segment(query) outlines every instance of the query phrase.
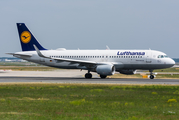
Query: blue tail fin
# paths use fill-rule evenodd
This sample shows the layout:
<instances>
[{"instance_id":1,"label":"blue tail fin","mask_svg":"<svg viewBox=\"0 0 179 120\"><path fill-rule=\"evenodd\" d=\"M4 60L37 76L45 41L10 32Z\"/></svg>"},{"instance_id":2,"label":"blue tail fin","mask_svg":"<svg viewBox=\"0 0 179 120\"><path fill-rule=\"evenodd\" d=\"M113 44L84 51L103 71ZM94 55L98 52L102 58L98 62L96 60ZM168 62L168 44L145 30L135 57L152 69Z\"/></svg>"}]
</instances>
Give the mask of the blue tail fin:
<instances>
[{"instance_id":1,"label":"blue tail fin","mask_svg":"<svg viewBox=\"0 0 179 120\"><path fill-rule=\"evenodd\" d=\"M20 40L22 49L22 51L35 51L35 49L33 45L33 44L36 45L39 50L46 50L46 49L42 47L32 34L29 30L24 23L17 23L17 26Z\"/></svg>"}]
</instances>

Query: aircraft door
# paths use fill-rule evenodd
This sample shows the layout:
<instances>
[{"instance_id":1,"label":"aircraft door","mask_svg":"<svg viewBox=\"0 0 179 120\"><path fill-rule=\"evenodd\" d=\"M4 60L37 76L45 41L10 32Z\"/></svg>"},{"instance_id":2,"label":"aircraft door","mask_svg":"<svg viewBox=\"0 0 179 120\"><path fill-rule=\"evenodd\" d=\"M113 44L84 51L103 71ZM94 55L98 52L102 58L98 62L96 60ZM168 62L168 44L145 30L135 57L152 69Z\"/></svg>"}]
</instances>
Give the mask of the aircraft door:
<instances>
[{"instance_id":1,"label":"aircraft door","mask_svg":"<svg viewBox=\"0 0 179 120\"><path fill-rule=\"evenodd\" d=\"M131 60L130 63L135 64L133 63L137 63L136 58L136 56L131 56Z\"/></svg>"},{"instance_id":2,"label":"aircraft door","mask_svg":"<svg viewBox=\"0 0 179 120\"><path fill-rule=\"evenodd\" d=\"M101 61L104 62L106 61L106 56L103 54L101 57Z\"/></svg>"},{"instance_id":3,"label":"aircraft door","mask_svg":"<svg viewBox=\"0 0 179 120\"><path fill-rule=\"evenodd\" d=\"M147 51L146 59L146 63L151 63L152 62L151 58L152 56L152 52L150 50L148 53Z\"/></svg>"},{"instance_id":4,"label":"aircraft door","mask_svg":"<svg viewBox=\"0 0 179 120\"><path fill-rule=\"evenodd\" d=\"M108 62L108 57L110 56L106 55L104 56L105 58L105 62Z\"/></svg>"}]
</instances>

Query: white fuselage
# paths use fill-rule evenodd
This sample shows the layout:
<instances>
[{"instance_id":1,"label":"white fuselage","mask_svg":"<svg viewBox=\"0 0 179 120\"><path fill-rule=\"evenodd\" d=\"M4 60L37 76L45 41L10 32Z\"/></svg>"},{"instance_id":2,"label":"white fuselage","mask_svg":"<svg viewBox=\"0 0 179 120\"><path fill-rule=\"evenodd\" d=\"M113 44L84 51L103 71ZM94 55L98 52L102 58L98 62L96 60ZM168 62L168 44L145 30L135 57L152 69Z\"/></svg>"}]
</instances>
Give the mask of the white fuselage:
<instances>
[{"instance_id":1,"label":"white fuselage","mask_svg":"<svg viewBox=\"0 0 179 120\"><path fill-rule=\"evenodd\" d=\"M172 67L175 63L171 58L167 57L165 53L159 51L151 50L65 50L61 49L63 50L42 50L43 55L47 56L52 58L52 59L41 57L38 55L36 51L18 52L15 54L30 55L32 57L15 55L13 56L29 61L41 64L48 66L60 68L69 69L87 69L86 66L82 66L78 64L80 63L75 63L71 64L71 62L61 61L54 60L53 58L71 59L76 60L90 61L94 61L97 63L103 63L107 64L109 63L114 65L115 66L115 70L118 71L124 69L130 69L134 70L138 69L149 70L159 69Z\"/></svg>"},{"instance_id":2,"label":"white fuselage","mask_svg":"<svg viewBox=\"0 0 179 120\"><path fill-rule=\"evenodd\" d=\"M7 54L9 54L22 59L44 65L58 68L71 69L84 69L89 71L85 74L85 78L92 78L92 74L89 72L95 72L99 74L101 78L105 78L109 75L112 75L117 71L123 74L134 74L136 69L140 69L149 70L150 72L150 79L154 78L152 71L155 69L159 69L172 67L175 63L172 59L167 57L165 53L157 51L151 50L108 50L94 50L67 50L62 48L55 50L49 50L45 48L39 43L26 26L25 23L17 23L17 27L19 35L21 46L23 52L9 53Z\"/></svg>"}]
</instances>

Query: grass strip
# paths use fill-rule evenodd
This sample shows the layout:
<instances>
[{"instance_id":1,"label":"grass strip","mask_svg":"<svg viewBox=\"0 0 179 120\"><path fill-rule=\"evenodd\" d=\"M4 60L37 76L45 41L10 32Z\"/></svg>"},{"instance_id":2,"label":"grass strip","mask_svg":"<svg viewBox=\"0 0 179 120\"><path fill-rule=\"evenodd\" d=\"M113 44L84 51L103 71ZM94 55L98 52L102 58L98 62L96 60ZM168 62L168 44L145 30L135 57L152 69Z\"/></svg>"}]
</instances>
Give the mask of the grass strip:
<instances>
[{"instance_id":1,"label":"grass strip","mask_svg":"<svg viewBox=\"0 0 179 120\"><path fill-rule=\"evenodd\" d=\"M40 120L41 119L45 120L50 119L64 119L69 120L74 119L82 119L89 120L93 119L100 120L115 119L130 120L151 120L166 119L179 120L179 109L178 111L179 103L179 86L166 85L119 85L81 84L37 84L0 84L0 119L36 119Z\"/></svg>"}]
</instances>

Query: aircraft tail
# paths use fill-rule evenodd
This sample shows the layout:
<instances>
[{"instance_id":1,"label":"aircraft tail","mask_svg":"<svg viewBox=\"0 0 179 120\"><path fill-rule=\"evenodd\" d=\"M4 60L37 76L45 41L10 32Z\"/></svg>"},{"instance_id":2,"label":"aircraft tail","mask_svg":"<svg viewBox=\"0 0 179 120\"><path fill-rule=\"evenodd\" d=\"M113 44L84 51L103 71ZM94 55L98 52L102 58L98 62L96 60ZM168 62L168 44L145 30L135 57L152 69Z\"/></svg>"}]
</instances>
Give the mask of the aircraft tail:
<instances>
[{"instance_id":1,"label":"aircraft tail","mask_svg":"<svg viewBox=\"0 0 179 120\"><path fill-rule=\"evenodd\" d=\"M24 23L17 23L17 25L19 36L22 49L22 51L35 51L35 49L33 45L38 46L36 47L40 50L48 50L46 49L39 44L39 43L29 30Z\"/></svg>"}]
</instances>

